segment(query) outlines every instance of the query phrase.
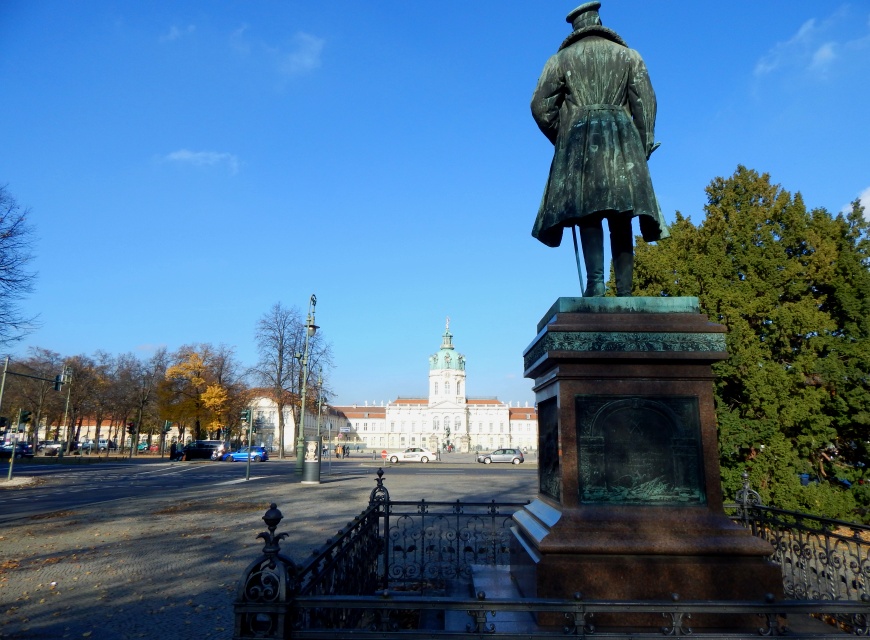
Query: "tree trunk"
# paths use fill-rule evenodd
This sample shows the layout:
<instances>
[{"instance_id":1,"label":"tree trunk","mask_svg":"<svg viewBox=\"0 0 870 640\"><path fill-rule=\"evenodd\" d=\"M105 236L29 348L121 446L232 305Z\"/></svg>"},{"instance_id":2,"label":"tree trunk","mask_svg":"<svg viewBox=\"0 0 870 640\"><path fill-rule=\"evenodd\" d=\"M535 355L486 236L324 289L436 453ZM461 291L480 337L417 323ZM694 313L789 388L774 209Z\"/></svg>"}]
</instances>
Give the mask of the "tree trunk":
<instances>
[{"instance_id":1,"label":"tree trunk","mask_svg":"<svg viewBox=\"0 0 870 640\"><path fill-rule=\"evenodd\" d=\"M278 420L279 450L279 459L283 460L285 456L284 441L285 426L284 415L284 409L285 405L282 400L277 400Z\"/></svg>"}]
</instances>

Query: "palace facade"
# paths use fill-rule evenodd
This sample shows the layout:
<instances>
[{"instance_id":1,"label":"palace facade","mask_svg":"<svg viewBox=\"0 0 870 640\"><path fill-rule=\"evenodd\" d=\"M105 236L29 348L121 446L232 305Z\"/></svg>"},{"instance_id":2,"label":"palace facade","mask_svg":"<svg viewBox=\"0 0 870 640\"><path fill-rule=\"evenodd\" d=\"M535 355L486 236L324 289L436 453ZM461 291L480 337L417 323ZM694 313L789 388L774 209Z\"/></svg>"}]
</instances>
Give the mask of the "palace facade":
<instances>
[{"instance_id":1,"label":"palace facade","mask_svg":"<svg viewBox=\"0 0 870 640\"><path fill-rule=\"evenodd\" d=\"M448 320L439 350L429 358L428 395L424 397L398 398L382 406L368 405L330 406L333 421L338 423L339 441L367 449L401 449L417 446L436 450L451 446L459 452L515 447L530 450L537 449L537 413L534 407L513 406L494 397L476 398L466 396L466 357L455 350ZM337 435L333 432L333 442Z\"/></svg>"}]
</instances>

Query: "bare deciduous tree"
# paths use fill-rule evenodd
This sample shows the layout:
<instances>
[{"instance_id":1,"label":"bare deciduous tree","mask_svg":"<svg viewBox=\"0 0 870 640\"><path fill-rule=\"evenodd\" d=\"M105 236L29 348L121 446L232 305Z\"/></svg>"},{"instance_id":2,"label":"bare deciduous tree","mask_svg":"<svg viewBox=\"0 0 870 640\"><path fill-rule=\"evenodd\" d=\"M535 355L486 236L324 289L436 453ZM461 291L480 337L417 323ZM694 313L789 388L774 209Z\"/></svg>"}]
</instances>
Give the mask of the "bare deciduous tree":
<instances>
[{"instance_id":1,"label":"bare deciduous tree","mask_svg":"<svg viewBox=\"0 0 870 640\"><path fill-rule=\"evenodd\" d=\"M293 408L295 424L299 424L302 372L298 355L303 353L307 321L297 307L287 309L278 302L257 321L255 337L259 354L258 364L252 370L259 383L269 391L271 398L277 405L278 423L279 458L284 458L284 435L285 429L284 410L289 405ZM309 339L309 371L326 370L331 366L332 360L331 346L324 341L322 334L317 333Z\"/></svg>"},{"instance_id":2,"label":"bare deciduous tree","mask_svg":"<svg viewBox=\"0 0 870 640\"><path fill-rule=\"evenodd\" d=\"M32 290L36 274L26 268L32 257L33 230L28 221L29 210L23 210L5 186L0 186L0 347L20 339L34 328L35 316L29 316L19 307L18 302Z\"/></svg>"}]
</instances>

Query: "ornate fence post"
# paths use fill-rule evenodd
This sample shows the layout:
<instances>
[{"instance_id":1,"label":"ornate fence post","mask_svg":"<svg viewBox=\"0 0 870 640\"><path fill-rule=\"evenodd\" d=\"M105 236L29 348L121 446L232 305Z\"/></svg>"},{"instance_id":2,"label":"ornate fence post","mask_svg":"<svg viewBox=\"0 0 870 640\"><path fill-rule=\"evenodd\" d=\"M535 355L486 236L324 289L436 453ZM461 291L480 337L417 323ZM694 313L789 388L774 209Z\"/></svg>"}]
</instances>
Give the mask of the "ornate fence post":
<instances>
[{"instance_id":1,"label":"ornate fence post","mask_svg":"<svg viewBox=\"0 0 870 640\"><path fill-rule=\"evenodd\" d=\"M369 502L370 506L377 505L380 511L383 524L383 530L381 551L383 559L383 569L382 588L387 589L389 581L389 562L390 558L389 537L389 523L390 501L389 490L384 486L383 479L384 473L383 468L379 468L377 472L376 487L371 491Z\"/></svg>"},{"instance_id":2,"label":"ornate fence post","mask_svg":"<svg viewBox=\"0 0 870 640\"><path fill-rule=\"evenodd\" d=\"M262 518L269 529L256 537L265 541L261 556L247 567L239 583L234 607L235 617L234 640L253 638L263 638L282 639L290 637L290 606L297 589L296 578L298 567L291 559L280 553L280 543L289 533L274 534L283 516L273 502Z\"/></svg>"},{"instance_id":3,"label":"ornate fence post","mask_svg":"<svg viewBox=\"0 0 870 640\"><path fill-rule=\"evenodd\" d=\"M741 518L744 526L751 529L753 534L757 534L755 525L758 519L754 515L750 518L750 513L755 507L763 505L760 495L755 491L750 488L748 471L744 471L742 475L743 485L741 489L737 491L735 498L737 516Z\"/></svg>"}]
</instances>

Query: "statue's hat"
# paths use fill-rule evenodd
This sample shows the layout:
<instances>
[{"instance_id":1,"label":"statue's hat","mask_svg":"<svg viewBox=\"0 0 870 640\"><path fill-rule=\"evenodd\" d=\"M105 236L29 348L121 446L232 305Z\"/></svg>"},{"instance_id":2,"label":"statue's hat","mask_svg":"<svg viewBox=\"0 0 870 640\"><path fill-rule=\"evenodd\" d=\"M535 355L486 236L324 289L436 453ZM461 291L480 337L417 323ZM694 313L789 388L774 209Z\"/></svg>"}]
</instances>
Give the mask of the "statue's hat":
<instances>
[{"instance_id":1,"label":"statue's hat","mask_svg":"<svg viewBox=\"0 0 870 640\"><path fill-rule=\"evenodd\" d=\"M571 24L574 30L578 30L587 27L601 25L601 20L598 13L601 3L596 0L591 2L584 3L573 10L566 16L566 21Z\"/></svg>"},{"instance_id":2,"label":"statue's hat","mask_svg":"<svg viewBox=\"0 0 870 640\"><path fill-rule=\"evenodd\" d=\"M560 50L565 48L587 36L598 36L612 41L623 46L627 46L624 40L615 32L603 26L598 11L602 3L597 0L581 4L566 16L566 21L571 23L573 31L561 44Z\"/></svg>"}]
</instances>

